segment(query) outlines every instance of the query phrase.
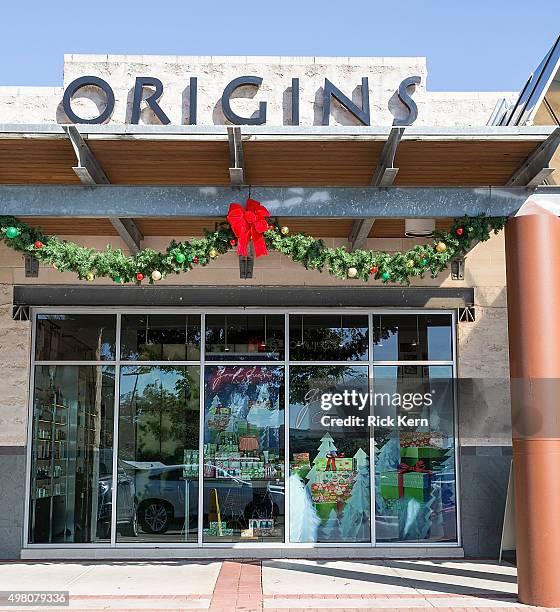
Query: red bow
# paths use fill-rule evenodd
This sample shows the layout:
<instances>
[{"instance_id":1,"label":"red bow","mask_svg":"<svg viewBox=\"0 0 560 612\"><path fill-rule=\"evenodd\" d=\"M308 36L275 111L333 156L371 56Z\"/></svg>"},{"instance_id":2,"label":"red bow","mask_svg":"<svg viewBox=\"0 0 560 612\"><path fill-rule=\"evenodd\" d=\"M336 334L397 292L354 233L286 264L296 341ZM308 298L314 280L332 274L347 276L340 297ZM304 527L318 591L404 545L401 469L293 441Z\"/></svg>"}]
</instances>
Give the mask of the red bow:
<instances>
[{"instance_id":1,"label":"red bow","mask_svg":"<svg viewBox=\"0 0 560 612\"><path fill-rule=\"evenodd\" d=\"M238 247L237 251L238 255L244 256L248 255L247 249L249 241L252 239L254 246L255 257L268 254L263 234L268 228L268 223L267 219L270 215L267 209L258 202L252 199L248 199L245 210L240 204L234 203L230 204L227 220L238 240Z\"/></svg>"}]
</instances>

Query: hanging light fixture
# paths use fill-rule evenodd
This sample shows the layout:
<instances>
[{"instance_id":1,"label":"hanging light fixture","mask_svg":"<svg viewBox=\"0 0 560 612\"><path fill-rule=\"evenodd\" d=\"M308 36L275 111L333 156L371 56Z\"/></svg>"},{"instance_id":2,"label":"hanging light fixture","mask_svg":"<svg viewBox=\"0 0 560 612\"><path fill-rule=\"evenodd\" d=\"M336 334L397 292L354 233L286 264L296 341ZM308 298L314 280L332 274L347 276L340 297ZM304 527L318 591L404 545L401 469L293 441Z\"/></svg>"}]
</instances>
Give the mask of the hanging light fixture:
<instances>
[{"instance_id":1,"label":"hanging light fixture","mask_svg":"<svg viewBox=\"0 0 560 612\"><path fill-rule=\"evenodd\" d=\"M435 219L417 218L405 219L405 236L410 237L427 237L432 236L435 229Z\"/></svg>"}]
</instances>

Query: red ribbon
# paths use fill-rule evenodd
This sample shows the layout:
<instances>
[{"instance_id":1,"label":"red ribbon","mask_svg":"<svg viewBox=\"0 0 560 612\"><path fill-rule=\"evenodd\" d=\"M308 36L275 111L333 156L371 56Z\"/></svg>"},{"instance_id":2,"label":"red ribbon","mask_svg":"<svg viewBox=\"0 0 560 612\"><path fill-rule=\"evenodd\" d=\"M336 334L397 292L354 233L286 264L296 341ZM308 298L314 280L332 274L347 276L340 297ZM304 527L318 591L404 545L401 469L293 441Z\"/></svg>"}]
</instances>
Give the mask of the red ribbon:
<instances>
[{"instance_id":1,"label":"red ribbon","mask_svg":"<svg viewBox=\"0 0 560 612\"><path fill-rule=\"evenodd\" d=\"M237 254L243 256L248 256L247 248L250 240L253 241L255 257L267 255L267 251L263 233L268 229L268 223L267 219L270 215L269 211L258 202L252 199L248 199L246 205L246 209L239 204L235 203L230 204L227 219L238 241L238 245Z\"/></svg>"}]
</instances>

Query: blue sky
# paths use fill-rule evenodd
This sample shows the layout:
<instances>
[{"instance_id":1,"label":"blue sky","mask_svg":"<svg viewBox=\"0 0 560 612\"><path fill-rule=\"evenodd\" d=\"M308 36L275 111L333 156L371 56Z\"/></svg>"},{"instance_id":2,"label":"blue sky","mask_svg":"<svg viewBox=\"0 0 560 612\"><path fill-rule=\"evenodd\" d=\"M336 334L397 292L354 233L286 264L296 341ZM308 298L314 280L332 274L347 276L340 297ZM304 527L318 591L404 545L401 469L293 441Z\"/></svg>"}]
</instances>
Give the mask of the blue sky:
<instances>
[{"instance_id":1,"label":"blue sky","mask_svg":"<svg viewBox=\"0 0 560 612\"><path fill-rule=\"evenodd\" d=\"M188 55L343 55L428 56L428 89L446 91L518 91L531 71L537 65L560 31L560 0L554 0L447 0L347 1L321 0L236 1L214 0L93 0L89 2L62 0L4 1L0 7L2 34L0 38L0 85L62 85L63 53L159 54Z\"/></svg>"}]
</instances>

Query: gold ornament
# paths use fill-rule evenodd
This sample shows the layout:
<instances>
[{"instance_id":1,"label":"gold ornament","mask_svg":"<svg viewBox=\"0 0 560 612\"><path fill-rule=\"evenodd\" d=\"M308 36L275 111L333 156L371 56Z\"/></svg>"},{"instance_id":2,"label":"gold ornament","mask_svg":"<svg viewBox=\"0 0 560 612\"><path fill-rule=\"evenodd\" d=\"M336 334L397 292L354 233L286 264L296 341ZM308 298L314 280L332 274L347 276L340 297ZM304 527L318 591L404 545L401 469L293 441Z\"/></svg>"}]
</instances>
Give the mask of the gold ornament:
<instances>
[{"instance_id":1,"label":"gold ornament","mask_svg":"<svg viewBox=\"0 0 560 612\"><path fill-rule=\"evenodd\" d=\"M95 276L93 272L88 272L86 275L86 280L91 282L92 281L95 279Z\"/></svg>"},{"instance_id":2,"label":"gold ornament","mask_svg":"<svg viewBox=\"0 0 560 612\"><path fill-rule=\"evenodd\" d=\"M58 267L56 263L52 264L52 265L54 269L58 270Z\"/></svg>"},{"instance_id":3,"label":"gold ornament","mask_svg":"<svg viewBox=\"0 0 560 612\"><path fill-rule=\"evenodd\" d=\"M347 271L347 276L350 278L356 278L358 273L357 269L353 267L349 267Z\"/></svg>"},{"instance_id":4,"label":"gold ornament","mask_svg":"<svg viewBox=\"0 0 560 612\"><path fill-rule=\"evenodd\" d=\"M282 226L280 231L282 235L288 235L290 230L288 226Z\"/></svg>"},{"instance_id":5,"label":"gold ornament","mask_svg":"<svg viewBox=\"0 0 560 612\"><path fill-rule=\"evenodd\" d=\"M406 267L411 268L414 266L414 261L412 259L408 259L406 263Z\"/></svg>"},{"instance_id":6,"label":"gold ornament","mask_svg":"<svg viewBox=\"0 0 560 612\"><path fill-rule=\"evenodd\" d=\"M161 280L162 276L161 272L157 270L155 270L151 273L151 277L154 281L158 281Z\"/></svg>"},{"instance_id":7,"label":"gold ornament","mask_svg":"<svg viewBox=\"0 0 560 612\"><path fill-rule=\"evenodd\" d=\"M446 251L446 244L443 242L438 242L436 246L436 250L437 252L442 253Z\"/></svg>"},{"instance_id":8,"label":"gold ornament","mask_svg":"<svg viewBox=\"0 0 560 612\"><path fill-rule=\"evenodd\" d=\"M213 259L214 259L219 256L217 255L219 254L217 250L215 248L211 248L209 252L209 257Z\"/></svg>"}]
</instances>

